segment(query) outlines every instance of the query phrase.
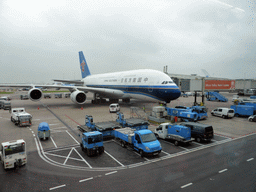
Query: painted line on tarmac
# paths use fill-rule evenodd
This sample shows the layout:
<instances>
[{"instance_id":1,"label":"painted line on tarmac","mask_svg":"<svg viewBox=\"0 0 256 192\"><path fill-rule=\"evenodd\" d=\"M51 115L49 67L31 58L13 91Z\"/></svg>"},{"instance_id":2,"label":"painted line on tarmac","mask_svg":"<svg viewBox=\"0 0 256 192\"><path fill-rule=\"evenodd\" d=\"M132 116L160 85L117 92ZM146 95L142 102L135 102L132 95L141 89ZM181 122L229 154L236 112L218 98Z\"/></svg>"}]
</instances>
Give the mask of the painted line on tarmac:
<instances>
[{"instance_id":1,"label":"painted line on tarmac","mask_svg":"<svg viewBox=\"0 0 256 192\"><path fill-rule=\"evenodd\" d=\"M85 181L92 180L94 178L92 177L89 178L81 180L78 181L80 182L84 182Z\"/></svg>"},{"instance_id":2,"label":"painted line on tarmac","mask_svg":"<svg viewBox=\"0 0 256 192\"><path fill-rule=\"evenodd\" d=\"M80 157L89 167L89 168L93 168L92 167L81 155L75 148L74 149L76 152Z\"/></svg>"},{"instance_id":3,"label":"painted line on tarmac","mask_svg":"<svg viewBox=\"0 0 256 192\"><path fill-rule=\"evenodd\" d=\"M112 174L117 173L117 171L113 171L113 172L106 173L105 175L109 175Z\"/></svg>"},{"instance_id":4,"label":"painted line on tarmac","mask_svg":"<svg viewBox=\"0 0 256 192\"><path fill-rule=\"evenodd\" d=\"M78 144L81 144L69 133L66 129L66 131L74 141Z\"/></svg>"},{"instance_id":5,"label":"painted line on tarmac","mask_svg":"<svg viewBox=\"0 0 256 192\"><path fill-rule=\"evenodd\" d=\"M185 188L193 184L194 183L188 183L188 184L181 186L181 188Z\"/></svg>"},{"instance_id":6,"label":"painted line on tarmac","mask_svg":"<svg viewBox=\"0 0 256 192\"><path fill-rule=\"evenodd\" d=\"M66 130L55 130L51 131L51 133L57 133L66 132Z\"/></svg>"},{"instance_id":7,"label":"painted line on tarmac","mask_svg":"<svg viewBox=\"0 0 256 192\"><path fill-rule=\"evenodd\" d=\"M104 152L117 162L119 164L123 167L126 167L116 159L111 155L107 152L105 150Z\"/></svg>"},{"instance_id":8,"label":"painted line on tarmac","mask_svg":"<svg viewBox=\"0 0 256 192\"><path fill-rule=\"evenodd\" d=\"M162 152L167 155L172 155L162 150L161 152Z\"/></svg>"},{"instance_id":9,"label":"painted line on tarmac","mask_svg":"<svg viewBox=\"0 0 256 192\"><path fill-rule=\"evenodd\" d=\"M80 124L71 118L67 115L65 113L66 118L67 117L74 122L79 125L80 125Z\"/></svg>"},{"instance_id":10,"label":"painted line on tarmac","mask_svg":"<svg viewBox=\"0 0 256 192\"><path fill-rule=\"evenodd\" d=\"M45 152L46 155L49 155L62 158L65 159L68 157L60 155L59 155ZM69 159L78 161L85 162L81 159L73 158L74 157L69 157Z\"/></svg>"},{"instance_id":11,"label":"painted line on tarmac","mask_svg":"<svg viewBox=\"0 0 256 192\"><path fill-rule=\"evenodd\" d=\"M64 187L67 185L65 184L63 185L58 186L48 189L50 190L54 190L59 188Z\"/></svg>"},{"instance_id":12,"label":"painted line on tarmac","mask_svg":"<svg viewBox=\"0 0 256 192\"><path fill-rule=\"evenodd\" d=\"M51 130L62 129L67 128L65 127L59 127L55 128L51 128Z\"/></svg>"},{"instance_id":13,"label":"painted line on tarmac","mask_svg":"<svg viewBox=\"0 0 256 192\"><path fill-rule=\"evenodd\" d=\"M224 169L220 171L218 172L221 173L222 173L228 170L229 169Z\"/></svg>"},{"instance_id":14,"label":"painted line on tarmac","mask_svg":"<svg viewBox=\"0 0 256 192\"><path fill-rule=\"evenodd\" d=\"M52 137L50 136L51 139L55 147L56 149L57 147L57 146Z\"/></svg>"},{"instance_id":15,"label":"painted line on tarmac","mask_svg":"<svg viewBox=\"0 0 256 192\"><path fill-rule=\"evenodd\" d=\"M72 145L65 146L61 146L56 149L47 150L49 149L47 149L43 152L55 152L59 151L64 150L72 149L72 147L77 147L81 145L75 144Z\"/></svg>"},{"instance_id":16,"label":"painted line on tarmac","mask_svg":"<svg viewBox=\"0 0 256 192\"><path fill-rule=\"evenodd\" d=\"M63 164L64 165L65 165L73 150L73 148L72 148L69 153L67 157L66 158L66 159Z\"/></svg>"},{"instance_id":17,"label":"painted line on tarmac","mask_svg":"<svg viewBox=\"0 0 256 192\"><path fill-rule=\"evenodd\" d=\"M160 158L133 164L128 165L124 167L123 166L117 167L93 167L95 168L83 167L79 166L67 165L63 166L62 163L59 163L50 159L45 155L42 147L40 142L38 142L38 138L36 136L35 141L39 156L46 162L47 162L52 165L64 168L76 170L80 170L87 171L85 170L98 171L117 170L121 170L129 168L133 168L149 164L151 163L169 159L183 155L193 152L208 148L223 144L228 142L233 141L247 137L254 135L256 135L256 133L252 133L254 134L243 136L238 138L232 139L226 139L219 142L214 143L209 145L198 147L194 149L190 149L189 151L184 151L174 154L161 157ZM40 144L40 149L39 147Z\"/></svg>"},{"instance_id":18,"label":"painted line on tarmac","mask_svg":"<svg viewBox=\"0 0 256 192\"><path fill-rule=\"evenodd\" d=\"M254 160L254 158L251 158L246 161L248 162Z\"/></svg>"}]
</instances>

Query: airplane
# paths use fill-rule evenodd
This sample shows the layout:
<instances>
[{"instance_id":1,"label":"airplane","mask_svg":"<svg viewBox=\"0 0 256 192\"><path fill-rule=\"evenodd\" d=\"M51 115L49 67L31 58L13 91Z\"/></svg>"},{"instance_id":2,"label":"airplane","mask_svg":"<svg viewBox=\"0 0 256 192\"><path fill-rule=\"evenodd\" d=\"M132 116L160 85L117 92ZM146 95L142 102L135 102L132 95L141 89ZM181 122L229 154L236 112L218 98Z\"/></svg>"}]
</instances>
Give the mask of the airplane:
<instances>
[{"instance_id":1,"label":"airplane","mask_svg":"<svg viewBox=\"0 0 256 192\"><path fill-rule=\"evenodd\" d=\"M70 97L72 101L77 104L84 104L86 101L86 93L92 92L94 96L91 102L93 103L99 103L103 102L107 99L112 103L117 103L121 98L123 102L130 102L130 99L136 99L148 101L154 101L170 103L171 100L174 100L180 97L181 93L178 87L168 75L162 72L156 70L150 69L142 69L118 72L99 74L92 75L89 69L83 53L84 52L80 51L79 56L82 79L80 80L55 80L55 81L69 84L68 86L62 84L46 85L23 85L25 84L18 85L8 84L0 85L0 87L29 87L28 96L32 101L38 101L44 96L40 88L47 88L68 89L71 93ZM75 86L71 85L70 84L75 84Z\"/></svg>"}]
</instances>

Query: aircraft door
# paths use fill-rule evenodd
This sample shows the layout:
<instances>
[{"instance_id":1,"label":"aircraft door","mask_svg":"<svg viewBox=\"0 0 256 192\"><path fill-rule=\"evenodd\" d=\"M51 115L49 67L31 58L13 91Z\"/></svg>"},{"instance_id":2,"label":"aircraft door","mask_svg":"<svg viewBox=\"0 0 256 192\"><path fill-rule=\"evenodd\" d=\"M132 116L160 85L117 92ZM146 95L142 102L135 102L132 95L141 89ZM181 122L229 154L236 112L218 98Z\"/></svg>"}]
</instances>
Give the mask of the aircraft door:
<instances>
[{"instance_id":1,"label":"aircraft door","mask_svg":"<svg viewBox=\"0 0 256 192\"><path fill-rule=\"evenodd\" d=\"M153 92L153 82L151 81L149 82L148 83L148 92L151 92L149 93ZM145 78L146 80L148 79L146 78Z\"/></svg>"}]
</instances>

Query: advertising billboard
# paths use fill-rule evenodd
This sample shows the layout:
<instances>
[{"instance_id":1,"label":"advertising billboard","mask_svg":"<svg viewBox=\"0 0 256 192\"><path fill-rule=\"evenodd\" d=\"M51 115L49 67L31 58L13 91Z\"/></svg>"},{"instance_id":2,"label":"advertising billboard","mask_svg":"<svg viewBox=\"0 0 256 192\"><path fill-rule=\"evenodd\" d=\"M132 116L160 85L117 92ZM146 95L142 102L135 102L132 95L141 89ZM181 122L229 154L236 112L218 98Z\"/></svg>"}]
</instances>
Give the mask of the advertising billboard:
<instances>
[{"instance_id":1,"label":"advertising billboard","mask_svg":"<svg viewBox=\"0 0 256 192\"><path fill-rule=\"evenodd\" d=\"M224 90L235 89L235 80L205 80L205 90Z\"/></svg>"}]
</instances>

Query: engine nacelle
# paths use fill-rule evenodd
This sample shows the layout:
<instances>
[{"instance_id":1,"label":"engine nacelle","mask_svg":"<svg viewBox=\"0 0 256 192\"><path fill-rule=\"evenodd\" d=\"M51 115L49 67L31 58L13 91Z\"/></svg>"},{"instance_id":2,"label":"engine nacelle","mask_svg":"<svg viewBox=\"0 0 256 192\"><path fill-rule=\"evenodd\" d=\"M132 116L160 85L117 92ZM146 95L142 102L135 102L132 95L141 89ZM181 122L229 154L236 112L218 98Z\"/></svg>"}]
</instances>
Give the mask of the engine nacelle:
<instances>
[{"instance_id":1,"label":"engine nacelle","mask_svg":"<svg viewBox=\"0 0 256 192\"><path fill-rule=\"evenodd\" d=\"M33 101L38 101L42 98L43 94L41 90L37 88L33 88L32 90L31 88L28 92L28 96L30 100L31 99Z\"/></svg>"},{"instance_id":2,"label":"engine nacelle","mask_svg":"<svg viewBox=\"0 0 256 192\"><path fill-rule=\"evenodd\" d=\"M72 101L73 102L77 104L84 104L86 100L86 94L82 91L76 91L72 92L70 97Z\"/></svg>"}]
</instances>

